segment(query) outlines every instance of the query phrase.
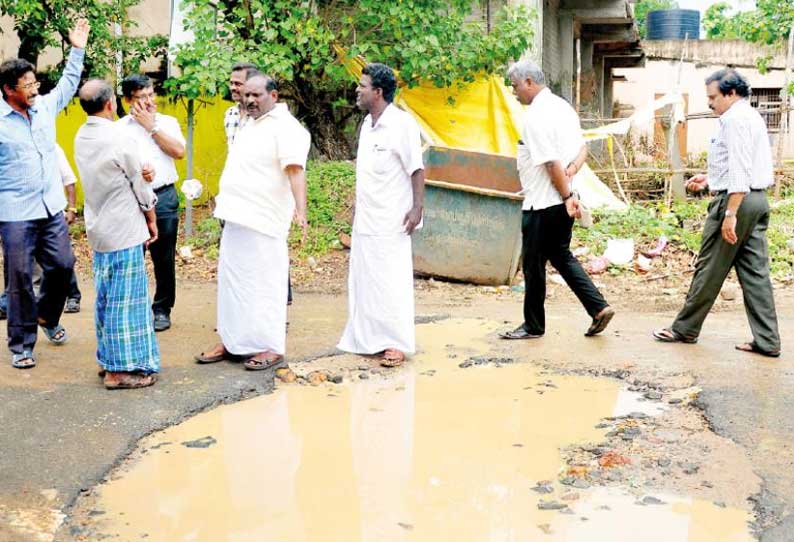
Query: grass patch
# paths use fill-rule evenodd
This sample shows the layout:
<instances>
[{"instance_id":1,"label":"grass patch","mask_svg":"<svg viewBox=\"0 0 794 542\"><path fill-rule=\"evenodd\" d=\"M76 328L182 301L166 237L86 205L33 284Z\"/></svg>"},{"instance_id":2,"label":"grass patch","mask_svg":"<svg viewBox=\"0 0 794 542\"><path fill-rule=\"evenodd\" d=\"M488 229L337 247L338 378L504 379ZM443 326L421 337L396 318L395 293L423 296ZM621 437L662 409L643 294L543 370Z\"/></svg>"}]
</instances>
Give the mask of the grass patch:
<instances>
[{"instance_id":1,"label":"grass patch","mask_svg":"<svg viewBox=\"0 0 794 542\"><path fill-rule=\"evenodd\" d=\"M599 255L603 253L609 238L633 238L637 248L651 247L660 236L666 236L674 249L697 253L700 247L702 228L707 214L708 198L701 198L674 203L669 209L661 202L633 205L626 213L594 211L594 226L589 229L577 227L574 235L576 244L588 247L591 254ZM781 279L794 277L794 211L794 199L784 199L775 203L770 201L772 208L767 235L772 276ZM622 272L630 268L611 267L610 272Z\"/></svg>"}]
</instances>

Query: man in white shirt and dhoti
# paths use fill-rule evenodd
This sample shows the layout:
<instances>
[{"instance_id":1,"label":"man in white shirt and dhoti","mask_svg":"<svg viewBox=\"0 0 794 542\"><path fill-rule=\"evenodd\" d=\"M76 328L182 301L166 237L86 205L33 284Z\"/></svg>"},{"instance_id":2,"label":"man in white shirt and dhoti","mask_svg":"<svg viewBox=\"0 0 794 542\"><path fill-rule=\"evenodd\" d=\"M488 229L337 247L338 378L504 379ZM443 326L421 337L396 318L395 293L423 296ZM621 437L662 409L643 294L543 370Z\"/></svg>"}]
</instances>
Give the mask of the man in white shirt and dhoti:
<instances>
[{"instance_id":1,"label":"man in white shirt and dhoti","mask_svg":"<svg viewBox=\"0 0 794 542\"><path fill-rule=\"evenodd\" d=\"M356 164L356 204L351 248L348 284L348 320L338 347L344 351L367 355L381 355L383 366L392 367L403 364L406 354L415 353L414 301L411 233L421 225L424 195L424 176L419 127L412 117L392 104L396 88L396 77L387 65L374 63L364 67L357 91L357 106L369 113L361 126Z\"/></svg>"},{"instance_id":2,"label":"man in white shirt and dhoti","mask_svg":"<svg viewBox=\"0 0 794 542\"><path fill-rule=\"evenodd\" d=\"M214 216L225 221L221 241L218 270L217 329L221 343L195 357L197 363L213 363L225 359L244 358L246 370L263 370L283 364L285 354L289 259L287 240L292 218L306 234L306 191L305 170L310 144L310 134L291 114L285 104L279 103L276 82L269 76L255 73L246 83L244 90L246 109L249 119L238 131L230 148L221 178Z\"/></svg>"}]
</instances>

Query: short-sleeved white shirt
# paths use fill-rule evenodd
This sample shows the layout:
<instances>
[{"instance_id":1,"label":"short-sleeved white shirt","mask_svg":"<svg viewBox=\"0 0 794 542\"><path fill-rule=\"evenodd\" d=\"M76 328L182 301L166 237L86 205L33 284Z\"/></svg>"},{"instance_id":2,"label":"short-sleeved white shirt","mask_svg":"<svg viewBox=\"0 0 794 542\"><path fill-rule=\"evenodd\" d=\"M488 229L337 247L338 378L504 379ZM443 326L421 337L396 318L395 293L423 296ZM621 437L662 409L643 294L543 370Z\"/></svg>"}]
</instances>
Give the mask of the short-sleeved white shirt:
<instances>
[{"instance_id":1,"label":"short-sleeved white shirt","mask_svg":"<svg viewBox=\"0 0 794 542\"><path fill-rule=\"evenodd\" d=\"M155 190L174 183L179 179L174 159L165 153L157 144L152 135L129 114L117 121L138 144L141 155L142 162L152 165L155 171L155 177L151 188ZM155 118L157 127L165 134L179 141L185 146L186 142L177 119L171 116L157 113Z\"/></svg>"},{"instance_id":2,"label":"short-sleeved white shirt","mask_svg":"<svg viewBox=\"0 0 794 542\"><path fill-rule=\"evenodd\" d=\"M412 173L424 169L419 128L415 120L407 113L390 104L386 108L373 127L371 115L367 115L361 127L356 162L356 204L353 231L362 235L391 235L405 231L404 218L413 205Z\"/></svg>"},{"instance_id":3,"label":"short-sleeved white shirt","mask_svg":"<svg viewBox=\"0 0 794 542\"><path fill-rule=\"evenodd\" d=\"M287 237L295 208L295 201L286 171L287 166L296 165L305 169L311 141L309 132L291 114L285 104L281 103L257 119L249 118L239 129L229 150L220 182L219 193L216 199L215 217L250 228L260 233L278 238Z\"/></svg>"},{"instance_id":4,"label":"short-sleeved white shirt","mask_svg":"<svg viewBox=\"0 0 794 542\"><path fill-rule=\"evenodd\" d=\"M77 179L69 163L65 153L61 146L56 144L56 151L59 173L64 187L76 184Z\"/></svg>"},{"instance_id":5,"label":"short-sleeved white shirt","mask_svg":"<svg viewBox=\"0 0 794 542\"><path fill-rule=\"evenodd\" d=\"M585 143L582 133L578 115L568 102L552 93L547 87L539 92L523 114L521 130L521 140L518 144L517 155L517 166L524 196L523 210L539 210L563 203L562 198L553 184L545 165L549 161L560 161L564 169L576 157Z\"/></svg>"}]
</instances>

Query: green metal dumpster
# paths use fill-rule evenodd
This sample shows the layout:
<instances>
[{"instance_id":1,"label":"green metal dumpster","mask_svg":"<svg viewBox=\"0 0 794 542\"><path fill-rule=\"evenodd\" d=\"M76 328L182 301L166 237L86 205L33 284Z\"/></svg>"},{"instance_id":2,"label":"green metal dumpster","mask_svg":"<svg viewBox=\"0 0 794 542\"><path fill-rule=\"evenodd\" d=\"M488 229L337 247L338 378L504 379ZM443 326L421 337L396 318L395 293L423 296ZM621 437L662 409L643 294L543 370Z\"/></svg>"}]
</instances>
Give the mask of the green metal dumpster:
<instances>
[{"instance_id":1,"label":"green metal dumpster","mask_svg":"<svg viewBox=\"0 0 794 542\"><path fill-rule=\"evenodd\" d=\"M498 285L511 284L517 272L521 249L521 209L523 198L514 194L520 189L514 158L510 157L431 146L425 153L426 192L423 228L414 234L413 243L414 270L417 275L428 276L486 285Z\"/></svg>"}]
</instances>

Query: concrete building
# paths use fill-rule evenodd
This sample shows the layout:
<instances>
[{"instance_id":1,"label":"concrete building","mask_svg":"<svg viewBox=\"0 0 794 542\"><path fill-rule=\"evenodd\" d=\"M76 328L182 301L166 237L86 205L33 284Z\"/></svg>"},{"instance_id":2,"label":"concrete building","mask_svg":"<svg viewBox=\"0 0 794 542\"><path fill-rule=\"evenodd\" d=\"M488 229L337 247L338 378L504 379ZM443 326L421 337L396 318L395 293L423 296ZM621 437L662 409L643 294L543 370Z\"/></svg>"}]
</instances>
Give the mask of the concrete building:
<instances>
[{"instance_id":1,"label":"concrete building","mask_svg":"<svg viewBox=\"0 0 794 542\"><path fill-rule=\"evenodd\" d=\"M766 120L774 150L778 140L782 138L784 158L794 158L794 138L780 132L781 113L767 110L781 107L781 90L784 84L785 52L777 49L768 48L738 40L703 40L687 42L671 40L667 41L645 41L642 45L648 60L644 68L616 70L616 75L621 79L614 85L615 108L609 116L626 116L635 110L645 107L658 96L674 90L678 84L686 102L689 113L709 113L704 80L715 71L726 66L735 67L748 78L753 90L751 104L758 108ZM707 151L709 142L717 127L718 121L716 117L701 119L692 119L685 124L686 149L689 154L699 154ZM653 137L659 126L652 121L634 131L636 136ZM757 58L770 56L767 73L761 73L757 68ZM789 113L789 128L794 120L794 115Z\"/></svg>"}]
</instances>

